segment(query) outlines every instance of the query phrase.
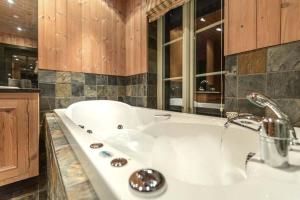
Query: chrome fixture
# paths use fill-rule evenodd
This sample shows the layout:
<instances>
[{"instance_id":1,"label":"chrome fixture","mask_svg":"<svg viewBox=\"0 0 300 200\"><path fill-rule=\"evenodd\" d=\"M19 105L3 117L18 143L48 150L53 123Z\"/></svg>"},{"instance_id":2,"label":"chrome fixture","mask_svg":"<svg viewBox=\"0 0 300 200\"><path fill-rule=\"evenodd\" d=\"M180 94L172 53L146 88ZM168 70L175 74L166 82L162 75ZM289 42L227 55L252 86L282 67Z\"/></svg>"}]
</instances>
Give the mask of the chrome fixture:
<instances>
[{"instance_id":1,"label":"chrome fixture","mask_svg":"<svg viewBox=\"0 0 300 200\"><path fill-rule=\"evenodd\" d=\"M171 114L157 114L153 116L156 118L164 118L168 119L171 118Z\"/></svg>"},{"instance_id":2,"label":"chrome fixture","mask_svg":"<svg viewBox=\"0 0 300 200\"><path fill-rule=\"evenodd\" d=\"M103 144L101 143L92 143L90 146L90 148L95 149L97 149L103 147Z\"/></svg>"},{"instance_id":3,"label":"chrome fixture","mask_svg":"<svg viewBox=\"0 0 300 200\"><path fill-rule=\"evenodd\" d=\"M262 121L262 128L260 134L260 155L264 162L269 165L273 167L284 167L288 166L288 154L290 149L290 145L292 140L290 133L290 129L287 121L282 119L264 118Z\"/></svg>"},{"instance_id":4,"label":"chrome fixture","mask_svg":"<svg viewBox=\"0 0 300 200\"><path fill-rule=\"evenodd\" d=\"M158 171L153 169L142 169L136 171L130 176L129 181L129 185L133 190L138 192L147 194L151 193L155 193L156 195L161 194L164 190L165 183L165 179L163 175Z\"/></svg>"},{"instance_id":5,"label":"chrome fixture","mask_svg":"<svg viewBox=\"0 0 300 200\"><path fill-rule=\"evenodd\" d=\"M289 133L294 137L292 138L297 139L297 137L294 129L290 121L288 116L280 110L280 109L276 102L275 102L269 98L261 94L257 93L252 93L246 96L249 101L254 104L260 107L266 107L273 111L278 118L281 119L285 120L287 123L287 127L288 125Z\"/></svg>"},{"instance_id":6,"label":"chrome fixture","mask_svg":"<svg viewBox=\"0 0 300 200\"><path fill-rule=\"evenodd\" d=\"M266 107L272 110L278 118L276 119L263 117L263 118L255 116L251 114L240 114L236 112L232 112L226 113L228 120L224 125L227 129L230 123L232 123L255 131L260 132L260 155L262 160L267 164L273 167L286 167L288 164L288 153L290 148L290 144L297 144L297 142L292 143L297 140L295 131L287 115L282 112L279 107L274 101L267 97L261 94L257 93L252 93L247 95L247 99L252 103L260 107Z\"/></svg>"},{"instance_id":7,"label":"chrome fixture","mask_svg":"<svg viewBox=\"0 0 300 200\"><path fill-rule=\"evenodd\" d=\"M92 130L87 130L87 133L92 134L93 133Z\"/></svg>"},{"instance_id":8,"label":"chrome fixture","mask_svg":"<svg viewBox=\"0 0 300 200\"><path fill-rule=\"evenodd\" d=\"M111 161L111 165L114 167L122 167L127 164L128 160L127 162L127 159L123 158L116 158Z\"/></svg>"},{"instance_id":9,"label":"chrome fixture","mask_svg":"<svg viewBox=\"0 0 300 200\"><path fill-rule=\"evenodd\" d=\"M259 131L261 127L261 122L262 118L251 114L245 113L231 112L227 112L226 114L227 118L227 122L223 125L227 128L229 127L230 123L238 125L255 131Z\"/></svg>"}]
</instances>

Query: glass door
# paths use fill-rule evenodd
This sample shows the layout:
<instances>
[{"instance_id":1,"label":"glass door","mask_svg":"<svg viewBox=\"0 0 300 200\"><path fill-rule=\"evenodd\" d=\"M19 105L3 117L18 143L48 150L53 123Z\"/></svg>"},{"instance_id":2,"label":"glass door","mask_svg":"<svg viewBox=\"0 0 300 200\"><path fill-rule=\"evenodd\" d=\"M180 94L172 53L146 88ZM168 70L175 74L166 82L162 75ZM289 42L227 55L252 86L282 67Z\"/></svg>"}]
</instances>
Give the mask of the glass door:
<instances>
[{"instance_id":1,"label":"glass door","mask_svg":"<svg viewBox=\"0 0 300 200\"><path fill-rule=\"evenodd\" d=\"M222 115L224 88L224 74L223 67L224 63L223 46L223 6L221 0L195 0L194 8L195 12L194 27L194 66L192 78L194 79L193 86L193 112L199 114L213 115L218 116Z\"/></svg>"},{"instance_id":2,"label":"glass door","mask_svg":"<svg viewBox=\"0 0 300 200\"><path fill-rule=\"evenodd\" d=\"M164 23L163 27L164 31L163 36L163 56L164 54L163 63L163 77L164 99L163 97L164 105L164 109L172 111L176 111L181 112L183 108L183 61L182 57L183 51L183 10L181 6L168 12L164 17Z\"/></svg>"}]
</instances>

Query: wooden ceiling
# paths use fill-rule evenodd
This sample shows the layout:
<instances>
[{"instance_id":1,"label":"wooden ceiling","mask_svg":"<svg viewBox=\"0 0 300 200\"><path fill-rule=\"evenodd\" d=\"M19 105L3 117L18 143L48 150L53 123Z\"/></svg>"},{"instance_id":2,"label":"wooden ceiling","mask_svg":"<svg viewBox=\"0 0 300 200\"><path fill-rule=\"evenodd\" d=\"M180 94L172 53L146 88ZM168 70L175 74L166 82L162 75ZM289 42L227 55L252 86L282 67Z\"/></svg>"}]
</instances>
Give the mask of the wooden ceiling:
<instances>
[{"instance_id":1,"label":"wooden ceiling","mask_svg":"<svg viewBox=\"0 0 300 200\"><path fill-rule=\"evenodd\" d=\"M14 2L13 4L9 4L7 0L0 0L0 32L13 34L22 37L24 37L32 39L37 40L37 24L38 18L37 14L38 10L38 0L13 0ZM23 31L18 31L16 27L21 27Z\"/></svg>"}]
</instances>

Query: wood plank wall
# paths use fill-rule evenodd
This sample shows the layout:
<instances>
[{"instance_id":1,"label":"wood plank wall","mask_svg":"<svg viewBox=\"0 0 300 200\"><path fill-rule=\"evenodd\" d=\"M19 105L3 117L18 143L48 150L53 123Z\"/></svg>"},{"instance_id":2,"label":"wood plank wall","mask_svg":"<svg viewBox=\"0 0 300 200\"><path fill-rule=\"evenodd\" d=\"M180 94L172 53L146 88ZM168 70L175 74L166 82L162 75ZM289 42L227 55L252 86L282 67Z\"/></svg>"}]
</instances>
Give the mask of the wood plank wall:
<instances>
[{"instance_id":1,"label":"wood plank wall","mask_svg":"<svg viewBox=\"0 0 300 200\"><path fill-rule=\"evenodd\" d=\"M146 12L147 8L147 4L145 0L130 0L126 5L126 63L127 75L137 74L140 73L144 73L148 71L147 46L147 17Z\"/></svg>"},{"instance_id":2,"label":"wood plank wall","mask_svg":"<svg viewBox=\"0 0 300 200\"><path fill-rule=\"evenodd\" d=\"M39 68L42 69L91 73L115 75L130 75L147 72L147 30L146 1L142 0L131 0L127 1L121 0L39 0L39 7Z\"/></svg>"},{"instance_id":3,"label":"wood plank wall","mask_svg":"<svg viewBox=\"0 0 300 200\"><path fill-rule=\"evenodd\" d=\"M37 48L37 41L29 38L20 37L12 34L6 33L0 33L0 43L15 45L22 46L26 47Z\"/></svg>"}]
</instances>

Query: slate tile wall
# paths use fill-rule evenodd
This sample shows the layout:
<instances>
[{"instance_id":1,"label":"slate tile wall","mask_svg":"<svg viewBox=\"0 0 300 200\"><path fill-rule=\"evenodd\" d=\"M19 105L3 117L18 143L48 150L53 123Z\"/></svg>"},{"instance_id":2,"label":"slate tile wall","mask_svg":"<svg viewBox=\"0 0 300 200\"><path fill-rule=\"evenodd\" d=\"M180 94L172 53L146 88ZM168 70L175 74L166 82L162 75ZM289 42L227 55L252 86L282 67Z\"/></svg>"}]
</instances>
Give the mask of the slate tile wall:
<instances>
[{"instance_id":1,"label":"slate tile wall","mask_svg":"<svg viewBox=\"0 0 300 200\"><path fill-rule=\"evenodd\" d=\"M261 116L270 115L270 111L252 105L245 97L249 92L260 92L276 100L280 106L282 110L288 114L295 126L300 126L300 41L291 43L262 49L236 55L227 56L225 62L225 68L228 72L225 77L225 111L235 111L252 113Z\"/></svg>"},{"instance_id":2,"label":"slate tile wall","mask_svg":"<svg viewBox=\"0 0 300 200\"><path fill-rule=\"evenodd\" d=\"M157 107L157 102L156 98L157 94L156 82L157 78L155 73L142 73L144 74L140 74L129 76L127 77L126 92L124 102L133 105L142 107L155 108Z\"/></svg>"},{"instance_id":3,"label":"slate tile wall","mask_svg":"<svg viewBox=\"0 0 300 200\"><path fill-rule=\"evenodd\" d=\"M124 102L134 106L139 106L143 107L156 108L156 73L145 73L126 77L120 76L102 75L85 73L53 71L47 70L39 70L39 88L41 89L40 98L40 109L42 113L58 108L65 108L73 103L86 100L114 100Z\"/></svg>"}]
</instances>

